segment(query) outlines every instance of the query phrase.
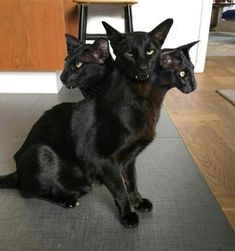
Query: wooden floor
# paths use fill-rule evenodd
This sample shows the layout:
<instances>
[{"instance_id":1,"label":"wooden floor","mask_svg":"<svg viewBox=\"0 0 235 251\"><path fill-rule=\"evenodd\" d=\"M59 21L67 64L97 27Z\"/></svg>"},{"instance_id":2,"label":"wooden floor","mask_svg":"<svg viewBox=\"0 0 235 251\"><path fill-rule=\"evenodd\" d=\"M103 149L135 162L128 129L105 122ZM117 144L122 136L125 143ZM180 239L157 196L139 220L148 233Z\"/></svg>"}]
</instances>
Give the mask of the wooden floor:
<instances>
[{"instance_id":1,"label":"wooden floor","mask_svg":"<svg viewBox=\"0 0 235 251\"><path fill-rule=\"evenodd\" d=\"M206 61L206 66L204 74L196 74L198 85L197 91L189 95L185 95L174 89L167 94L164 104L173 121L176 126L210 188L214 194L222 209L235 231L235 106L214 91L220 89L235 89L235 57L208 57Z\"/></svg>"}]
</instances>

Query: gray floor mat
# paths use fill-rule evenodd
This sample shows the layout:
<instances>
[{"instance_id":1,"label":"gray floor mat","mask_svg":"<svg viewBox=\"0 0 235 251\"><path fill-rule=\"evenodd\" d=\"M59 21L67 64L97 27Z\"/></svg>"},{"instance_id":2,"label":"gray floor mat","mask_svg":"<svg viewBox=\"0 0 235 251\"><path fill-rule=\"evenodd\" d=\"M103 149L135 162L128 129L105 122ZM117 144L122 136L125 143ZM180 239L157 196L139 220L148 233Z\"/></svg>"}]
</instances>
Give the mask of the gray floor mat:
<instances>
[{"instance_id":1,"label":"gray floor mat","mask_svg":"<svg viewBox=\"0 0 235 251\"><path fill-rule=\"evenodd\" d=\"M120 225L116 208L111 196L105 187L94 187L93 191L80 199L80 206L74 209L64 209L45 201L36 199L23 199L16 190L10 190L4 189L0 190L0 250L6 251L19 250L46 250L79 250L83 251L134 250L150 251L155 250L235 250L235 235L201 175L165 110L163 109L157 130L159 135L154 141L140 156L137 161L137 168L139 189L144 197L150 198L154 205L152 213L139 213L140 219L140 226L135 229L126 229ZM23 104L21 109L19 109L21 102L18 95L12 95L7 98L0 94L0 107L4 103L6 108L11 106L11 109L0 109L0 117L6 116L3 124L0 120L0 131L4 136L4 140L0 142L0 174L7 173L14 169L11 156L23 140L31 122L45 109L56 103L66 100L77 100L77 94L71 95L66 91L58 95L42 95L37 96L27 104L23 102L25 96L21 95ZM18 128L18 132L14 131Z\"/></svg>"}]
</instances>

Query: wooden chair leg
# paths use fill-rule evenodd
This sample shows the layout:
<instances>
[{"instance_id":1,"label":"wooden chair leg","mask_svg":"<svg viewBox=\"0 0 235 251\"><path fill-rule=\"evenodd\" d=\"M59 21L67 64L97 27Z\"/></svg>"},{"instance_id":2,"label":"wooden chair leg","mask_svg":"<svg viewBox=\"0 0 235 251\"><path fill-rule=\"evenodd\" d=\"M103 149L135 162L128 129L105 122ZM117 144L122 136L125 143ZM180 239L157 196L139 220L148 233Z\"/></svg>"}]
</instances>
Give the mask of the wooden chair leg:
<instances>
[{"instance_id":1,"label":"wooden chair leg","mask_svg":"<svg viewBox=\"0 0 235 251\"><path fill-rule=\"evenodd\" d=\"M105 36L105 34L94 34L93 36L90 34L86 34L87 28L88 8L88 6L84 4L80 4L80 10L78 18L79 24L78 35L78 39L83 43L88 39L94 39L101 36ZM128 5L124 7L125 26L125 31L126 33L130 33L133 32L132 12L131 6L132 5ZM79 6L78 7L79 9Z\"/></svg>"},{"instance_id":2,"label":"wooden chair leg","mask_svg":"<svg viewBox=\"0 0 235 251\"><path fill-rule=\"evenodd\" d=\"M128 5L124 7L125 21L125 30L128 34L129 33L133 32L133 27L132 16L132 12L131 5Z\"/></svg>"},{"instance_id":3,"label":"wooden chair leg","mask_svg":"<svg viewBox=\"0 0 235 251\"><path fill-rule=\"evenodd\" d=\"M78 38L81 42L85 42L85 38L87 25L87 6L82 4L80 5L79 22Z\"/></svg>"},{"instance_id":4,"label":"wooden chair leg","mask_svg":"<svg viewBox=\"0 0 235 251\"><path fill-rule=\"evenodd\" d=\"M83 37L83 41L81 42L86 42L87 29L87 25L88 13L88 6L86 6L88 5L84 6L84 30L83 28L84 32Z\"/></svg>"}]
</instances>

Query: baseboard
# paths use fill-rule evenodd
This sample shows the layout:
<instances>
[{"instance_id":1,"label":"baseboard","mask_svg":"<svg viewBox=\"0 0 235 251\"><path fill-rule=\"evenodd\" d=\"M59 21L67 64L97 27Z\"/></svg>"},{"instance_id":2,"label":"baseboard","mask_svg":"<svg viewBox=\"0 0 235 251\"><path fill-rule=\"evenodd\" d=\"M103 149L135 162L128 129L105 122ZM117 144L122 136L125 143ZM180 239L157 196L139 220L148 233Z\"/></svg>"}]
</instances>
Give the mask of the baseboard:
<instances>
[{"instance_id":1,"label":"baseboard","mask_svg":"<svg viewBox=\"0 0 235 251\"><path fill-rule=\"evenodd\" d=\"M0 93L55 93L55 94L59 92L63 85L62 84L59 77L61 72L0 72ZM203 71L204 70L195 69L195 73L199 73Z\"/></svg>"},{"instance_id":2,"label":"baseboard","mask_svg":"<svg viewBox=\"0 0 235 251\"><path fill-rule=\"evenodd\" d=\"M62 86L62 84L59 78L60 72L0 72L0 93L58 93Z\"/></svg>"}]
</instances>

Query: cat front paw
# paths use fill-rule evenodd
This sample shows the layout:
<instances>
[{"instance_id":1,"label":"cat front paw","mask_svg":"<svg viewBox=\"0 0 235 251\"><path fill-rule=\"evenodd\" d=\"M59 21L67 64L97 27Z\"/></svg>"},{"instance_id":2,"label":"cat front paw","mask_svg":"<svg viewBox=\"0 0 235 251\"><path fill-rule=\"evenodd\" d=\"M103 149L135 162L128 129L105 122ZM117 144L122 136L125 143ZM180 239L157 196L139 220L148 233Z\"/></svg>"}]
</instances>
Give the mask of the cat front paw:
<instances>
[{"instance_id":1,"label":"cat front paw","mask_svg":"<svg viewBox=\"0 0 235 251\"><path fill-rule=\"evenodd\" d=\"M73 198L71 198L65 203L65 207L68 208L74 208L75 206L79 206L79 201L78 203L77 199Z\"/></svg>"},{"instance_id":2,"label":"cat front paw","mask_svg":"<svg viewBox=\"0 0 235 251\"><path fill-rule=\"evenodd\" d=\"M153 207L153 205L148 199L144 198L143 197L142 202L141 202L136 205L134 205L134 208L139 211L144 212L148 212L152 211Z\"/></svg>"},{"instance_id":3,"label":"cat front paw","mask_svg":"<svg viewBox=\"0 0 235 251\"><path fill-rule=\"evenodd\" d=\"M131 213L121 218L121 221L122 225L126 227L127 228L132 228L137 227L139 223L139 219L137 214L135 212L131 212Z\"/></svg>"}]
</instances>

